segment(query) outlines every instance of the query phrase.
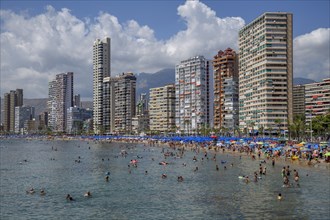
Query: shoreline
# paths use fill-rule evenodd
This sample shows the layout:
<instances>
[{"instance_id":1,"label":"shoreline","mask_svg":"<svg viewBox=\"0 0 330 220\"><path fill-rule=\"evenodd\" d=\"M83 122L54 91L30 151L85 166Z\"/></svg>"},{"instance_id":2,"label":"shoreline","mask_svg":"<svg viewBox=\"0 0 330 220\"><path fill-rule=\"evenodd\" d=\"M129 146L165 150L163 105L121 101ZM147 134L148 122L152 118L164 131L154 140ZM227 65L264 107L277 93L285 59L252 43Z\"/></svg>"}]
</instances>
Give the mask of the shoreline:
<instances>
[{"instance_id":1,"label":"shoreline","mask_svg":"<svg viewBox=\"0 0 330 220\"><path fill-rule=\"evenodd\" d=\"M254 151L248 153L246 152L239 152L237 149L233 150L229 148L220 147L213 145L206 145L210 143L182 143L178 141L172 141L164 142L159 140L151 139L143 139L141 140L132 138L108 139L99 140L87 138L75 137L51 137L53 138L45 137L11 137L1 138L0 136L0 140L17 140L21 139L41 141L76 141L108 143L138 144L142 144L146 147L167 147L176 149L183 148L191 150L199 148L200 151L205 151L209 152L211 151L218 155L223 154L221 150L225 149L224 154L229 154L236 157L240 156L248 160L251 160L252 155L257 155L256 148ZM326 163L324 159L312 159L308 165L309 161L306 159L298 158L297 160L293 160L290 158L286 158L284 154L281 156L275 156L275 164L281 164L282 166L293 165L301 167L306 167L314 169L330 169L330 163ZM274 157L267 157L264 152L261 152L260 158L255 158L256 161L261 160L265 160L267 164L271 164L271 159Z\"/></svg>"}]
</instances>

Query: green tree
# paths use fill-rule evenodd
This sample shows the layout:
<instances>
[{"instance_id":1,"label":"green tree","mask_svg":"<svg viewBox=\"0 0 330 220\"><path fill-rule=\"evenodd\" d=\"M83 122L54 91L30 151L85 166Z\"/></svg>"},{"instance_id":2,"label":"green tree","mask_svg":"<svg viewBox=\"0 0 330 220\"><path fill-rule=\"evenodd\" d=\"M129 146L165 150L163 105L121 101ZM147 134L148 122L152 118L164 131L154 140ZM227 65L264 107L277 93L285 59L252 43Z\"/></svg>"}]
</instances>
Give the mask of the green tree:
<instances>
[{"instance_id":1,"label":"green tree","mask_svg":"<svg viewBox=\"0 0 330 220\"><path fill-rule=\"evenodd\" d=\"M324 137L328 134L330 133L330 113L322 115L319 115L312 119L312 127L314 134L319 136Z\"/></svg>"},{"instance_id":2,"label":"green tree","mask_svg":"<svg viewBox=\"0 0 330 220\"><path fill-rule=\"evenodd\" d=\"M289 125L290 134L293 138L299 140L297 141L301 141L305 133L305 116L304 114L300 114L300 115L295 116L293 120L292 124Z\"/></svg>"}]
</instances>

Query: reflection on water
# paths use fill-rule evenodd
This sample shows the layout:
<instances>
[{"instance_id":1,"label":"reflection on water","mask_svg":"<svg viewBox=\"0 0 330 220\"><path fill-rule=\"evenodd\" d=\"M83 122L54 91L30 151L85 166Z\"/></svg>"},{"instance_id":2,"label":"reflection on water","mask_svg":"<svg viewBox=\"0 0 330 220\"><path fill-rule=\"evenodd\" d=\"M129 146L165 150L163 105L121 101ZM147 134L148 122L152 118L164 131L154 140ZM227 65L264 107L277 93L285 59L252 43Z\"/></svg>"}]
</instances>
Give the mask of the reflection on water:
<instances>
[{"instance_id":1,"label":"reflection on water","mask_svg":"<svg viewBox=\"0 0 330 220\"><path fill-rule=\"evenodd\" d=\"M0 205L1 219L61 219L65 218L72 219L177 219L248 219L252 218L265 219L271 218L280 219L328 219L330 212L329 170L305 167L300 167L290 164L290 168L299 170L301 187L282 188L281 165L277 164L274 168L267 162L267 175L257 182L253 182L253 172L258 170L259 165L258 161L253 161L247 158L218 153L216 161L205 158L203 153L199 153L197 163L192 161L194 153L188 150L183 158L168 158L169 165L165 166L157 164L165 159L161 153L161 148L152 148L129 144L101 144L76 141L45 141L1 140L0 145L0 191L1 201ZM131 159L136 159L140 157L137 169L128 166ZM249 174L251 182L247 184L237 177ZM31 196L24 191L33 187L38 191ZM68 193L74 197L75 202L67 202L65 198ZM45 188L47 194L40 197L39 192L40 188ZM121 150L126 150L129 155L125 158L120 156ZM93 197L87 198L83 196L86 191L91 191ZM110 172L110 181L106 183L105 178L106 172ZM279 192L284 196L282 202L276 199ZM177 182L177 176L184 176L184 182ZM168 174L166 179L161 178L162 173ZM220 160L226 160L227 164L221 164ZM199 171L193 171L197 166Z\"/></svg>"}]
</instances>

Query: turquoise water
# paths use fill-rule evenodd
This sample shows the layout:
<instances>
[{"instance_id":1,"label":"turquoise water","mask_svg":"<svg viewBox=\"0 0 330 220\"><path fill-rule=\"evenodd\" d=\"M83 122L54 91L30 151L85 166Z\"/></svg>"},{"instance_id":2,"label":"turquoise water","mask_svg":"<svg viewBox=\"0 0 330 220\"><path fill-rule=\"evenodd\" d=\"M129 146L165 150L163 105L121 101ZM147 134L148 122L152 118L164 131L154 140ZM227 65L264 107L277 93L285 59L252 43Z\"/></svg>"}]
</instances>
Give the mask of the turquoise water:
<instances>
[{"instance_id":1,"label":"turquoise water","mask_svg":"<svg viewBox=\"0 0 330 220\"><path fill-rule=\"evenodd\" d=\"M210 159L214 156L209 153L209 159L200 160L205 155L201 152L198 156L198 162L193 161L194 152L187 151L183 158L169 157L166 161L170 163L165 167L157 164L164 160L161 147L147 147L142 144L111 144L76 141L52 141L0 140L0 219L271 219L329 219L330 213L330 175L328 169L300 167L288 163L292 169L299 169L301 187L282 188L281 165L277 164L273 167L268 162L267 167L267 175L256 183L252 181L247 184L237 177L241 175L249 175L252 180L253 172L258 170L260 162L251 160L245 157L233 156L221 152L217 154L217 162ZM141 156L137 168L128 168L131 159L136 159ZM25 193L31 186L38 191L33 195ZM71 202L66 200L66 194L71 194L75 201ZM129 153L126 158L120 156L121 150L125 150ZM38 192L43 187L47 194L42 197ZM84 193L89 190L93 196L89 198L84 197ZM110 182L105 181L106 172L110 172ZM282 193L284 200L277 200L277 193ZM181 175L185 178L183 182L178 182L177 177ZM166 173L168 177L164 179L160 178L162 173ZM221 164L220 160L226 160L227 164ZM197 173L193 171L197 165L199 169ZM219 172L215 168L216 164L220 167ZM80 158L81 163L74 162ZM174 151L166 147L165 150Z\"/></svg>"}]
</instances>

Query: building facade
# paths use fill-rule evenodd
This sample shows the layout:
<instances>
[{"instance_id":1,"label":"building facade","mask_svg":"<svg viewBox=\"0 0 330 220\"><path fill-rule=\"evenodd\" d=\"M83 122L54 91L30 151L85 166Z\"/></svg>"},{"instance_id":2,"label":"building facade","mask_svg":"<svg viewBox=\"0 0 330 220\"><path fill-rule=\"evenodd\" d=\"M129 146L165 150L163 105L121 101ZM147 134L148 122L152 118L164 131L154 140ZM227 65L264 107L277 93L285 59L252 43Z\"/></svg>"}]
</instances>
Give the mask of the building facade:
<instances>
[{"instance_id":1,"label":"building facade","mask_svg":"<svg viewBox=\"0 0 330 220\"><path fill-rule=\"evenodd\" d=\"M293 85L292 56L293 51L292 46L292 14L283 12L266 12L244 27L239 32L239 123L241 129L262 130L269 133L279 129L286 130L290 121L291 123L293 118L292 108L292 89Z\"/></svg>"},{"instance_id":2,"label":"building facade","mask_svg":"<svg viewBox=\"0 0 330 220\"><path fill-rule=\"evenodd\" d=\"M37 121L39 121L38 130L46 130L48 126L48 112L42 112L38 117L39 120Z\"/></svg>"},{"instance_id":3,"label":"building facade","mask_svg":"<svg viewBox=\"0 0 330 220\"><path fill-rule=\"evenodd\" d=\"M76 107L80 108L81 107L81 103L80 94L76 94L75 96L74 94L73 106Z\"/></svg>"},{"instance_id":4,"label":"building facade","mask_svg":"<svg viewBox=\"0 0 330 220\"><path fill-rule=\"evenodd\" d=\"M330 78L327 78L320 82L305 84L305 115L306 121L309 125L311 118L315 117L319 115L329 114L330 108Z\"/></svg>"},{"instance_id":5,"label":"building facade","mask_svg":"<svg viewBox=\"0 0 330 220\"><path fill-rule=\"evenodd\" d=\"M12 90L8 93L5 93L4 96L4 112L3 117L4 131L7 132L15 132L15 107L24 105L23 104L23 89L18 89L14 90Z\"/></svg>"},{"instance_id":6,"label":"building facade","mask_svg":"<svg viewBox=\"0 0 330 220\"><path fill-rule=\"evenodd\" d=\"M79 134L83 132L84 130L84 122L87 120L92 118L92 110L90 110L78 107L71 107L67 109L67 133L70 134Z\"/></svg>"},{"instance_id":7,"label":"building facade","mask_svg":"<svg viewBox=\"0 0 330 220\"><path fill-rule=\"evenodd\" d=\"M104 91L103 94L104 103L103 104L103 110L102 133L132 133L132 119L135 115L136 95L136 76L132 73L123 73L115 77L108 77L104 79L103 84Z\"/></svg>"},{"instance_id":8,"label":"building facade","mask_svg":"<svg viewBox=\"0 0 330 220\"><path fill-rule=\"evenodd\" d=\"M102 40L98 39L94 42L93 47L93 121L94 133L99 134L101 130L103 130L104 125L103 124L103 88L104 88L103 84L104 78L111 76L111 68L110 63L111 59L110 54L111 56L110 47L110 38L106 38Z\"/></svg>"},{"instance_id":9,"label":"building facade","mask_svg":"<svg viewBox=\"0 0 330 220\"><path fill-rule=\"evenodd\" d=\"M48 126L55 132L66 132L67 109L73 106L73 72L68 72L66 73L57 74L54 80L49 83L49 88L48 111Z\"/></svg>"},{"instance_id":10,"label":"building facade","mask_svg":"<svg viewBox=\"0 0 330 220\"><path fill-rule=\"evenodd\" d=\"M300 115L305 115L305 85L295 85L297 86L293 86L293 117Z\"/></svg>"},{"instance_id":11,"label":"building facade","mask_svg":"<svg viewBox=\"0 0 330 220\"><path fill-rule=\"evenodd\" d=\"M213 60L214 93L213 118L214 128L220 130L224 128L228 131L233 133L238 127L239 122L238 117L238 56L235 51L228 47L224 52L220 50Z\"/></svg>"},{"instance_id":12,"label":"building facade","mask_svg":"<svg viewBox=\"0 0 330 220\"><path fill-rule=\"evenodd\" d=\"M35 108L30 106L18 106L16 107L15 108L15 133L19 133L23 134L23 133L27 132L27 129L23 129L26 128L25 125L27 121L32 121L35 117Z\"/></svg>"},{"instance_id":13,"label":"building facade","mask_svg":"<svg viewBox=\"0 0 330 220\"><path fill-rule=\"evenodd\" d=\"M136 109L136 113L135 117L132 118L132 127L133 133L138 134L144 133L148 131L149 129L149 116L148 105L147 94L145 93L141 93L140 96L138 103L137 101Z\"/></svg>"},{"instance_id":14,"label":"building facade","mask_svg":"<svg viewBox=\"0 0 330 220\"><path fill-rule=\"evenodd\" d=\"M175 119L175 85L171 84L163 87L153 88L150 89L149 112L149 124L151 132L159 132L164 134L170 132L176 132Z\"/></svg>"},{"instance_id":15,"label":"building facade","mask_svg":"<svg viewBox=\"0 0 330 220\"><path fill-rule=\"evenodd\" d=\"M202 56L196 56L180 62L180 64L176 65L175 74L175 79L176 103L175 107L176 111L176 121L175 123L177 128L181 133L190 134L197 134L205 127L210 125L210 102L209 93L210 89L209 82L209 61Z\"/></svg>"}]
</instances>

